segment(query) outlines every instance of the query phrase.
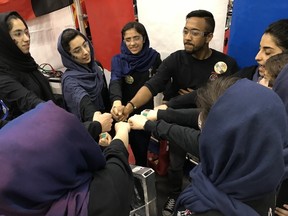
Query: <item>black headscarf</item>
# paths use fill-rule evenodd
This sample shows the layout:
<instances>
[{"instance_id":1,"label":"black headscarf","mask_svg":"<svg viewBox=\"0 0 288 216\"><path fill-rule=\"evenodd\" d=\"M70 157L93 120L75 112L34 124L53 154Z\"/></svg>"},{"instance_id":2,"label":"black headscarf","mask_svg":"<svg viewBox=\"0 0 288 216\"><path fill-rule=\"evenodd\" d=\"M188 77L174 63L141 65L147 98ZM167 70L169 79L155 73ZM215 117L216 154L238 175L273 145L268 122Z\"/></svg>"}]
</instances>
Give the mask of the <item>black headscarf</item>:
<instances>
[{"instance_id":1,"label":"black headscarf","mask_svg":"<svg viewBox=\"0 0 288 216\"><path fill-rule=\"evenodd\" d=\"M24 20L17 12L13 11L14 12L0 13L0 55L1 63L0 62L1 67L7 68L8 64L10 69L25 72L30 72L34 70L37 70L38 66L33 58L30 53L26 54L25 54L20 50L12 39L9 33L8 25L6 24L7 20L10 15L14 15L23 21L24 25L28 28L27 24ZM2 63L3 63L5 64L3 66Z\"/></svg>"},{"instance_id":2,"label":"black headscarf","mask_svg":"<svg viewBox=\"0 0 288 216\"><path fill-rule=\"evenodd\" d=\"M9 28L7 22L8 18L13 15L20 19L27 28L28 30L28 27L25 21L16 11L10 12L0 13L0 74L1 78L0 89L0 98L6 103L10 110L9 119L14 118L23 113L33 108L41 102L51 100L55 101L55 99L47 78L38 70L38 66L30 53L25 54L20 50L11 37L9 33ZM23 100L24 96L27 98Z\"/></svg>"}]
</instances>

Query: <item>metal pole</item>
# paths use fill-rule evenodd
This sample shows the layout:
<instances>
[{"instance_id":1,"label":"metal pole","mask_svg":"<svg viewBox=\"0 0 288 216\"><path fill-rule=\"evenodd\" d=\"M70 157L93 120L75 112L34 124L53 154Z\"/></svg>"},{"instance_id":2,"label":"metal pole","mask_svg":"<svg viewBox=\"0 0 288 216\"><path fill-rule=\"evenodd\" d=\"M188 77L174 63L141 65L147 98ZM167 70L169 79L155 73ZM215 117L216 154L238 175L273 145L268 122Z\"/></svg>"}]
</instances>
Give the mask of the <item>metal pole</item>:
<instances>
[{"instance_id":1,"label":"metal pole","mask_svg":"<svg viewBox=\"0 0 288 216\"><path fill-rule=\"evenodd\" d=\"M87 36L83 20L83 14L81 5L80 0L74 0L75 7L78 21L79 27L80 32L86 36Z\"/></svg>"}]
</instances>

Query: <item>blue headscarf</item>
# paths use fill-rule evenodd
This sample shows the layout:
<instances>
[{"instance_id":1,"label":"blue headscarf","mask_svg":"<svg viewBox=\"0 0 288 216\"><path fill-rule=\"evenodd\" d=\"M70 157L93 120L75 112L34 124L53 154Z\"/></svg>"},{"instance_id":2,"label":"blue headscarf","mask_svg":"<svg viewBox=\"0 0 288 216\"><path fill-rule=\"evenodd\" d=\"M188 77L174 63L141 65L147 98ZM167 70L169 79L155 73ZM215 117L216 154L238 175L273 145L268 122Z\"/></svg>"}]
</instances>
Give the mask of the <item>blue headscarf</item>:
<instances>
[{"instance_id":1,"label":"blue headscarf","mask_svg":"<svg viewBox=\"0 0 288 216\"><path fill-rule=\"evenodd\" d=\"M282 177L284 173L284 161L282 155L283 149L283 145L287 140L288 133L285 108L279 97L271 90L247 79L243 79L238 81L224 92L224 93L212 107L205 122L199 141L201 163L190 172L192 183L182 192L177 201L177 205L183 206L188 209L194 212L203 212L211 210L217 210L226 215L240 216L245 215L253 216L260 215L253 209L242 202L246 201L259 199L263 196L276 191L277 186L279 186Z\"/></svg>"},{"instance_id":2,"label":"blue headscarf","mask_svg":"<svg viewBox=\"0 0 288 216\"><path fill-rule=\"evenodd\" d=\"M81 35L89 44L91 55L91 61L88 65L88 68L75 62L71 55L68 54L63 48L61 44L62 34L67 30L72 30L70 29L65 29L59 37L58 42L58 50L61 56L62 62L67 69L63 75L61 80L62 86L62 92L65 102L67 109L74 114L81 120L82 120L80 112L80 102L85 95L89 96L97 109L97 110L101 110L105 109L103 99L101 93L104 83L103 75L100 69L97 64L94 60L94 49L90 41L83 34L79 32ZM75 31L75 29L71 29Z\"/></svg>"},{"instance_id":3,"label":"blue headscarf","mask_svg":"<svg viewBox=\"0 0 288 216\"><path fill-rule=\"evenodd\" d=\"M145 39L144 37L145 42L144 42L142 50L137 54L132 54L128 48L127 47L124 41L122 39L121 48L121 54L116 55L112 58L111 71L111 81L120 79L128 74L133 71L134 72L146 72L154 63L156 58L159 54L157 51L152 48L150 48L150 43L149 38L147 33Z\"/></svg>"},{"instance_id":4,"label":"blue headscarf","mask_svg":"<svg viewBox=\"0 0 288 216\"><path fill-rule=\"evenodd\" d=\"M44 215L55 215L59 216L70 215L87 215L87 204L89 200L89 186L95 172L105 167L105 159L99 146L88 133L86 129L73 114L69 113L55 105L52 101L41 104L5 125L0 131L0 168L1 172L0 185L0 213L6 215L23 215L27 216Z\"/></svg>"},{"instance_id":5,"label":"blue headscarf","mask_svg":"<svg viewBox=\"0 0 288 216\"><path fill-rule=\"evenodd\" d=\"M281 70L276 79L272 89L277 93L282 100L284 104L286 109L287 117L288 119L288 63L287 66L286 64L282 70ZM286 143L284 151L285 168L285 174L284 179L287 179L288 177L288 143Z\"/></svg>"}]
</instances>

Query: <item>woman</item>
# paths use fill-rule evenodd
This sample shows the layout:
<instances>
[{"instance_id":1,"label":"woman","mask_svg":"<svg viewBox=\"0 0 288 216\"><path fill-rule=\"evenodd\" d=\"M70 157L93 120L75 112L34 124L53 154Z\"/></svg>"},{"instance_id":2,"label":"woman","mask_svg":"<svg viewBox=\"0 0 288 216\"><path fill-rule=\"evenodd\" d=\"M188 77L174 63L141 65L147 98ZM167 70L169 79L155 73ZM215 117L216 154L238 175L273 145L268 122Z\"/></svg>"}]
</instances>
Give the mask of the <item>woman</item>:
<instances>
[{"instance_id":1,"label":"woman","mask_svg":"<svg viewBox=\"0 0 288 216\"><path fill-rule=\"evenodd\" d=\"M201 161L190 173L192 181L188 187L182 192L177 201L177 213L184 215L201 215L205 216L228 215L245 215L254 216L272 214L275 207L275 194L284 174L284 158L278 156L283 154L283 146L288 140L288 129L285 109L282 102L274 92L246 79L237 80L234 76L225 79L219 78L209 84L207 88L199 88L198 103L201 110L198 126L202 129L199 140L199 149ZM129 119L131 129L139 127L136 116ZM144 127L149 124L147 120Z\"/></svg>"},{"instance_id":2,"label":"woman","mask_svg":"<svg viewBox=\"0 0 288 216\"><path fill-rule=\"evenodd\" d=\"M121 53L112 58L111 71L111 77L109 89L110 91L110 99L113 104L111 112L115 120L123 120L127 119L127 116L122 116L124 105L129 104L133 107L134 111L133 114L139 114L140 112L130 101L147 80L153 76L156 72L156 70L161 63L160 54L152 48L150 46L149 38L145 28L140 22L128 22L123 28L121 32L122 36L121 49ZM130 144L134 154L137 165L147 166L147 151L150 138L150 133L142 131L132 131L129 135ZM151 99L142 109L153 109L154 105Z\"/></svg>"},{"instance_id":3,"label":"woman","mask_svg":"<svg viewBox=\"0 0 288 216\"><path fill-rule=\"evenodd\" d=\"M78 31L74 29L65 29L59 37L58 44L58 50L61 56L63 65L67 68L61 79L63 97L67 110L77 116L80 121L84 123L93 137L97 138L101 132L105 132L111 130L112 118L111 113L103 113L101 116L101 112L110 111L110 104L108 96L108 91L104 74L103 72L94 60L94 50L92 45L88 38Z\"/></svg>"},{"instance_id":4,"label":"woman","mask_svg":"<svg viewBox=\"0 0 288 216\"><path fill-rule=\"evenodd\" d=\"M41 215L54 216L111 216L118 215L125 216L129 215L133 186L133 176L128 161L128 133L130 129L127 123L122 122L115 125L116 134L110 145L102 152L99 146L91 137L83 126L75 116L58 107L50 101L41 104L32 110L11 121L0 130L0 161L6 161L0 164L1 175L0 184L0 215L19 216Z\"/></svg>"},{"instance_id":5,"label":"woman","mask_svg":"<svg viewBox=\"0 0 288 216\"><path fill-rule=\"evenodd\" d=\"M201 163L190 172L190 176L193 180L191 184L182 192L177 202L178 210L182 208L203 215L268 215L273 212L275 205L275 195L284 173L284 158L276 155L282 155L284 145L287 141L288 132L285 109L282 102L276 94L268 89L262 87L246 79L243 79L238 81L223 92L217 93L215 89L218 80L214 81L211 86L198 94L198 101L202 111L200 118L202 130L199 141Z\"/></svg>"},{"instance_id":6,"label":"woman","mask_svg":"<svg viewBox=\"0 0 288 216\"><path fill-rule=\"evenodd\" d=\"M74 29L65 29L59 37L58 44L58 50L61 56L62 62L67 69L63 75L61 80L63 96L67 109L78 117L83 122L92 120L95 111L103 112L111 109L102 95L107 89L105 78L103 72L94 60L94 49L90 41L80 32Z\"/></svg>"},{"instance_id":7,"label":"woman","mask_svg":"<svg viewBox=\"0 0 288 216\"><path fill-rule=\"evenodd\" d=\"M8 12L6 13L0 13L0 81L0 96L9 108L9 115L7 120L11 120L24 113L32 109L37 105L42 102L50 100L55 100L47 78L38 70L38 66L29 51L30 47L30 36L27 24L21 16L16 12Z\"/></svg>"},{"instance_id":8,"label":"woman","mask_svg":"<svg viewBox=\"0 0 288 216\"><path fill-rule=\"evenodd\" d=\"M288 53L284 52L273 56L266 61L265 67L265 71L263 79L259 83L267 87L272 88L279 96L282 100L285 106L287 115L288 115L288 92L287 88L288 82ZM280 216L288 216L288 187L288 171L287 171L277 197L277 207L275 213ZM288 153L286 148L283 155L287 164Z\"/></svg>"},{"instance_id":9,"label":"woman","mask_svg":"<svg viewBox=\"0 0 288 216\"><path fill-rule=\"evenodd\" d=\"M265 64L266 60L272 56L283 52L287 50L288 50L288 19L283 19L272 23L269 25L262 36L260 43L260 49L256 56L255 57L256 62L257 60L258 65L245 68L241 70L237 73L239 77L247 78L256 82L257 82L263 77L265 68Z\"/></svg>"}]
</instances>

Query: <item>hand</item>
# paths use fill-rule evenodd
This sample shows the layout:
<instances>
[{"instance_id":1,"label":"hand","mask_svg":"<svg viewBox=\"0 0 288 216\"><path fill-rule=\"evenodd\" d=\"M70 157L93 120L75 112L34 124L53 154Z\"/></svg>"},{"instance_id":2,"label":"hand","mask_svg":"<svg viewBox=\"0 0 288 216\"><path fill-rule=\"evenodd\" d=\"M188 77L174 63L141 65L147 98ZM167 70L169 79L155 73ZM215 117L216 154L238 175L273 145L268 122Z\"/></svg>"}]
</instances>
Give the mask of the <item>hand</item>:
<instances>
[{"instance_id":1,"label":"hand","mask_svg":"<svg viewBox=\"0 0 288 216\"><path fill-rule=\"evenodd\" d=\"M124 106L123 106L121 101L119 100L117 100L113 102L113 107L112 105L111 111L110 111L113 117L116 121L121 121L119 120L123 118L123 114Z\"/></svg>"},{"instance_id":2,"label":"hand","mask_svg":"<svg viewBox=\"0 0 288 216\"><path fill-rule=\"evenodd\" d=\"M177 92L181 95L187 94L193 91L193 89L189 88L185 89L181 89Z\"/></svg>"},{"instance_id":3,"label":"hand","mask_svg":"<svg viewBox=\"0 0 288 216\"><path fill-rule=\"evenodd\" d=\"M288 204L284 204L283 207L283 208L276 207L275 211L275 215L276 214L279 216L288 216Z\"/></svg>"},{"instance_id":4,"label":"hand","mask_svg":"<svg viewBox=\"0 0 288 216\"><path fill-rule=\"evenodd\" d=\"M123 112L123 114L120 119L122 121L127 121L127 120L129 116L133 111L133 108L131 109L132 106L129 104L128 104L124 107Z\"/></svg>"},{"instance_id":5,"label":"hand","mask_svg":"<svg viewBox=\"0 0 288 216\"><path fill-rule=\"evenodd\" d=\"M165 104L164 104L154 107L154 110L160 110L158 109L162 110L165 110L169 107Z\"/></svg>"},{"instance_id":6,"label":"hand","mask_svg":"<svg viewBox=\"0 0 288 216\"><path fill-rule=\"evenodd\" d=\"M141 115L145 116L148 120L155 121L157 120L157 116L158 110L154 110L146 109L142 111L141 114Z\"/></svg>"},{"instance_id":7,"label":"hand","mask_svg":"<svg viewBox=\"0 0 288 216\"><path fill-rule=\"evenodd\" d=\"M113 139L114 141L114 139L118 139L122 140L123 144L125 145L126 149L128 149L129 139L128 134L130 131L130 125L126 122L117 122L115 125L115 129L116 133Z\"/></svg>"},{"instance_id":8,"label":"hand","mask_svg":"<svg viewBox=\"0 0 288 216\"><path fill-rule=\"evenodd\" d=\"M143 130L144 128L145 123L147 122L147 118L145 116L141 115L134 115L128 119L128 123L129 123L131 128L135 130Z\"/></svg>"},{"instance_id":9,"label":"hand","mask_svg":"<svg viewBox=\"0 0 288 216\"><path fill-rule=\"evenodd\" d=\"M101 124L102 128L102 132L106 132L111 130L113 119L112 120L112 115L109 113L105 113L101 114L100 112L95 112L93 117L93 121L97 121Z\"/></svg>"},{"instance_id":10,"label":"hand","mask_svg":"<svg viewBox=\"0 0 288 216\"><path fill-rule=\"evenodd\" d=\"M112 138L110 134L106 132L102 133L99 135L99 145L105 147L109 146L111 142Z\"/></svg>"},{"instance_id":11,"label":"hand","mask_svg":"<svg viewBox=\"0 0 288 216\"><path fill-rule=\"evenodd\" d=\"M115 131L116 133L121 129L127 130L127 132L130 132L130 127L129 123L121 121L122 122L117 122L115 125Z\"/></svg>"}]
</instances>

